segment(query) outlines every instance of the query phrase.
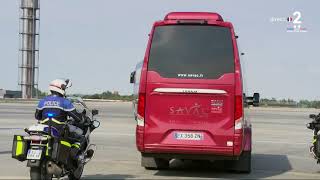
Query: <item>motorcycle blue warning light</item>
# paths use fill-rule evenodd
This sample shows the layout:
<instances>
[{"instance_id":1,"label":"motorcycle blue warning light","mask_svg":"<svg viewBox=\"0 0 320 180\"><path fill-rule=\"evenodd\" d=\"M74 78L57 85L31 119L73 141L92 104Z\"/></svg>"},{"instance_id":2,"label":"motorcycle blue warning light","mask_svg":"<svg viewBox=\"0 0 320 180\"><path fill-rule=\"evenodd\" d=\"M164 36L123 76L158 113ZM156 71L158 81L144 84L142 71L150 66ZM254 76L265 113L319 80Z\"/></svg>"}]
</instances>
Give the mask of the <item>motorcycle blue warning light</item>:
<instances>
[{"instance_id":1,"label":"motorcycle blue warning light","mask_svg":"<svg viewBox=\"0 0 320 180\"><path fill-rule=\"evenodd\" d=\"M47 117L49 117L49 118L54 116L54 114L52 113L47 113Z\"/></svg>"}]
</instances>

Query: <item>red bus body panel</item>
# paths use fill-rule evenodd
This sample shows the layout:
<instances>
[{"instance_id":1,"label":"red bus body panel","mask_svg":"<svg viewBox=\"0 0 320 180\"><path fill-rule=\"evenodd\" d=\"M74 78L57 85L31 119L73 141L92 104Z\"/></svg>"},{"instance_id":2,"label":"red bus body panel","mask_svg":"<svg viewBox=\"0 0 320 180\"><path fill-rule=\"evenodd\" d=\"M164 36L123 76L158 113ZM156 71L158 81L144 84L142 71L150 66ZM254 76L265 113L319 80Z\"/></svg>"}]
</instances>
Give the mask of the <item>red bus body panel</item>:
<instances>
[{"instance_id":1,"label":"red bus body panel","mask_svg":"<svg viewBox=\"0 0 320 180\"><path fill-rule=\"evenodd\" d=\"M244 120L242 130L235 130L235 95L242 96L242 82L240 62L236 40L232 24L228 22L224 22L221 16L216 13L189 13L169 13L164 20L155 22L151 31L142 67L139 92L145 94L144 126L136 126L136 144L139 151L143 153L164 153L187 154L207 154L229 156L239 156L243 150L251 151L251 125ZM230 28L232 34L235 68L235 73L228 73L223 75L217 79L186 79L164 78L154 71L148 71L148 60L154 31L157 26L172 25L176 24L180 20L206 20L207 25L221 26ZM203 134L203 138L201 141L179 140L174 138L176 132L198 132ZM157 91L160 89L189 89L218 90L225 93L181 93Z\"/></svg>"}]
</instances>

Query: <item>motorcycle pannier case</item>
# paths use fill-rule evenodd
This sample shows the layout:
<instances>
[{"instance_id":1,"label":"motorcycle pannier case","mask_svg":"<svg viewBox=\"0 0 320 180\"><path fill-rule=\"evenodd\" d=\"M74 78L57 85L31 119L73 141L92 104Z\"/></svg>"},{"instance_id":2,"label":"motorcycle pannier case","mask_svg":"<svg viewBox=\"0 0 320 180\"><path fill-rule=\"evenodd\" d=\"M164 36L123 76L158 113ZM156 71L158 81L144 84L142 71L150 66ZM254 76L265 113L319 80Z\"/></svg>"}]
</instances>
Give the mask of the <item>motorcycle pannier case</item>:
<instances>
[{"instance_id":1,"label":"motorcycle pannier case","mask_svg":"<svg viewBox=\"0 0 320 180\"><path fill-rule=\"evenodd\" d=\"M28 145L27 141L25 141L23 136L19 135L14 135L12 147L12 158L16 159L20 161L22 161L26 160L27 155Z\"/></svg>"},{"instance_id":2,"label":"motorcycle pannier case","mask_svg":"<svg viewBox=\"0 0 320 180\"><path fill-rule=\"evenodd\" d=\"M53 159L58 162L60 162L67 165L70 157L71 143L66 140L60 139L56 139L54 142L52 152L52 159Z\"/></svg>"}]
</instances>

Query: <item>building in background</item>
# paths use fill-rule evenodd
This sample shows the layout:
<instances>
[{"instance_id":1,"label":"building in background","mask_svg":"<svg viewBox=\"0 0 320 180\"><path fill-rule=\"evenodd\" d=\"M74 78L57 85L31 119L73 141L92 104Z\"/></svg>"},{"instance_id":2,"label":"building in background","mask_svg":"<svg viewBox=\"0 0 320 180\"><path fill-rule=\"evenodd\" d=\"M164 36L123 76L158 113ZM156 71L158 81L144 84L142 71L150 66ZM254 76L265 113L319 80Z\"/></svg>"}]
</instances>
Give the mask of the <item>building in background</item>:
<instances>
[{"instance_id":1,"label":"building in background","mask_svg":"<svg viewBox=\"0 0 320 180\"><path fill-rule=\"evenodd\" d=\"M0 99L9 98L20 98L22 97L22 93L21 91L17 91L11 90L0 89Z\"/></svg>"},{"instance_id":2,"label":"building in background","mask_svg":"<svg viewBox=\"0 0 320 180\"><path fill-rule=\"evenodd\" d=\"M0 88L0 97L1 99L4 98L5 93L6 95L6 90Z\"/></svg>"}]
</instances>

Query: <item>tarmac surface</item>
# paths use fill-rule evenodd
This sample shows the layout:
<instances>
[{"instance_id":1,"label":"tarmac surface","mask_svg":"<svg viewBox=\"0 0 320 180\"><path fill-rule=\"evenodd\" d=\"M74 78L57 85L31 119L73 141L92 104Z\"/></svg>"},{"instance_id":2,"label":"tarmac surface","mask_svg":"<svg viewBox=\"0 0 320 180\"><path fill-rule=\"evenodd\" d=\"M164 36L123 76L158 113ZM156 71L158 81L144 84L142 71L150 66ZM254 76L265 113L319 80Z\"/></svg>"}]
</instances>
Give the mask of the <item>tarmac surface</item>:
<instances>
[{"instance_id":1,"label":"tarmac surface","mask_svg":"<svg viewBox=\"0 0 320 180\"><path fill-rule=\"evenodd\" d=\"M132 113L132 107L131 103L125 102L102 102L96 103L90 102L87 106L101 110L98 118L101 122L101 126L91 135L92 142L96 144L98 148L94 158L85 168L83 179L127 179L131 178L144 179L188 179L215 178L258 179L262 178L279 179L320 179L320 167L311 156L308 151L312 136L312 131L307 129L304 125L309 122L308 115L311 113L318 113L315 109L257 108L250 109L248 113L250 115L253 127L253 144L252 167L253 169L251 174L239 174L232 172L225 171L215 167L214 163L194 161L181 161L175 160L171 162L169 170L160 171L156 170L146 170L140 166L140 155L136 149L135 144L135 123ZM29 179L29 170L26 166L26 162L20 162L11 158L11 151L12 139L14 134L24 134L22 129L36 122L34 115L35 103L0 103L0 179Z\"/></svg>"}]
</instances>

